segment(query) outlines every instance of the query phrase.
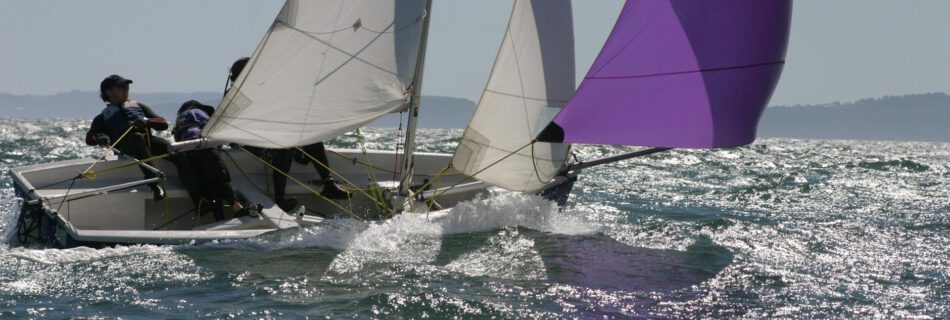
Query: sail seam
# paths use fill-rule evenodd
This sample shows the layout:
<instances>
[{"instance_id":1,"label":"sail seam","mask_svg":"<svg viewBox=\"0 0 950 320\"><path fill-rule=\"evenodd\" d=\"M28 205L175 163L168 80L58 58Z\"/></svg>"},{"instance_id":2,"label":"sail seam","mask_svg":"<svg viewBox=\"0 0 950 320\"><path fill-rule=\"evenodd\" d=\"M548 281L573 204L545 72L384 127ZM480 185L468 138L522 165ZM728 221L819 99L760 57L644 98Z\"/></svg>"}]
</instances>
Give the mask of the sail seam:
<instances>
[{"instance_id":1,"label":"sail seam","mask_svg":"<svg viewBox=\"0 0 950 320\"><path fill-rule=\"evenodd\" d=\"M651 74L645 75L617 76L599 76L585 77L585 79L601 80L602 79L625 79L644 78L665 76L695 73L710 72L733 70L751 68L767 66L780 64L784 64L785 60L772 62L738 66L703 69L698 70Z\"/></svg>"},{"instance_id":2,"label":"sail seam","mask_svg":"<svg viewBox=\"0 0 950 320\"><path fill-rule=\"evenodd\" d=\"M380 34L391 33L395 33L409 28L421 22L422 16L415 18L411 23L396 28L391 31L386 31L391 28L388 27L382 31L374 30L365 26L361 24L357 29L362 29L367 31L367 32ZM319 35L324 35L333 34L341 32L353 30L355 28L352 26L348 26L334 31L322 32L310 31L299 29L295 29L301 32L306 34ZM282 24L286 25L290 28L288 24L281 21ZM391 25L395 25L395 21L389 24Z\"/></svg>"},{"instance_id":3,"label":"sail seam","mask_svg":"<svg viewBox=\"0 0 950 320\"><path fill-rule=\"evenodd\" d=\"M526 158L532 159L536 159L549 160L553 161L556 160L552 158L536 157L531 156L529 155L519 153L524 147L518 150L514 151L509 150L498 147L491 146L483 143L473 142L475 141L469 141L470 143L478 145L484 147L484 148L502 152L505 153L514 153L514 155L520 156Z\"/></svg>"},{"instance_id":4,"label":"sail seam","mask_svg":"<svg viewBox=\"0 0 950 320\"><path fill-rule=\"evenodd\" d=\"M548 99L529 97L519 95L515 94L506 93L488 89L484 91L500 95L529 100L543 102L557 102L566 103L570 100L551 99Z\"/></svg>"},{"instance_id":5,"label":"sail seam","mask_svg":"<svg viewBox=\"0 0 950 320\"><path fill-rule=\"evenodd\" d=\"M378 40L384 33L380 33L359 50L356 54L353 54L333 45L333 44L318 38L305 31L285 24L281 22L282 25L284 25L289 29L299 32L304 35L333 49L350 57L350 60L343 63L336 69L338 70L353 60L357 60L377 69L390 74L405 81L398 73L384 68L373 63L363 59L358 56L363 51L368 48ZM320 80L315 84L318 84L337 71L335 70L326 75L328 76Z\"/></svg>"},{"instance_id":6,"label":"sail seam","mask_svg":"<svg viewBox=\"0 0 950 320\"><path fill-rule=\"evenodd\" d=\"M289 125L306 125L304 126L322 125L342 123L358 120L365 119L364 117L357 117L344 119L336 121L316 122L317 121L307 122L300 122L280 121L270 120L254 117L242 117L238 116L222 115L220 119L238 120L251 121L267 123L271 123ZM379 114L385 114L390 112L388 111L386 112L382 112Z\"/></svg>"}]
</instances>

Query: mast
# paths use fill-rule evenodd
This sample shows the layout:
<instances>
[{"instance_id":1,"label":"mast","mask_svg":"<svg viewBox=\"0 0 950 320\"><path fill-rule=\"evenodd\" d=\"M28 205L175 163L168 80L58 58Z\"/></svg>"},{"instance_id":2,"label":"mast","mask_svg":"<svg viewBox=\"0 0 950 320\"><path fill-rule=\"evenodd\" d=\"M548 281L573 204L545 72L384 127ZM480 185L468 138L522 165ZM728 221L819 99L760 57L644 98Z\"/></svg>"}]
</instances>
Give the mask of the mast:
<instances>
[{"instance_id":1,"label":"mast","mask_svg":"<svg viewBox=\"0 0 950 320\"><path fill-rule=\"evenodd\" d=\"M426 5L419 50L416 63L414 76L411 86L409 109L409 115L406 140L404 147L404 163L401 172L401 177L397 196L394 199L395 209L401 212L403 202L409 193L409 186L411 185L414 167L413 160L413 156L415 149L415 138L416 134L421 93L425 57L427 46L429 24L431 15L431 0L427 0Z\"/></svg>"}]
</instances>

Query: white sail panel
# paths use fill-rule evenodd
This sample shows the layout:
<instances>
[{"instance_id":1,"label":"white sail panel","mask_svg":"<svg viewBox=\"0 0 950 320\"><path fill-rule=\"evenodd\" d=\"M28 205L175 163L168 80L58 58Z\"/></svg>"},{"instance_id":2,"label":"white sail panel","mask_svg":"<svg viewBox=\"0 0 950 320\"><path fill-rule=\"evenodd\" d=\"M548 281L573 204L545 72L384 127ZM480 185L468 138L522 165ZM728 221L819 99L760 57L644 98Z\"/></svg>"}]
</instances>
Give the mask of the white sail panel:
<instances>
[{"instance_id":1,"label":"white sail panel","mask_svg":"<svg viewBox=\"0 0 950 320\"><path fill-rule=\"evenodd\" d=\"M474 115L463 136L452 162L455 168L488 183L514 191L536 191L552 179L566 162L569 145L554 143L530 143L540 130L548 124L574 93L575 77L572 12L570 0L517 0L491 75Z\"/></svg>"},{"instance_id":2,"label":"white sail panel","mask_svg":"<svg viewBox=\"0 0 950 320\"><path fill-rule=\"evenodd\" d=\"M205 132L208 138L261 147L280 148L305 145L325 140L355 129L391 112L404 108L415 66L425 12L425 0L340 0L306 1L288 0L271 28L231 90L227 93Z\"/></svg>"}]
</instances>

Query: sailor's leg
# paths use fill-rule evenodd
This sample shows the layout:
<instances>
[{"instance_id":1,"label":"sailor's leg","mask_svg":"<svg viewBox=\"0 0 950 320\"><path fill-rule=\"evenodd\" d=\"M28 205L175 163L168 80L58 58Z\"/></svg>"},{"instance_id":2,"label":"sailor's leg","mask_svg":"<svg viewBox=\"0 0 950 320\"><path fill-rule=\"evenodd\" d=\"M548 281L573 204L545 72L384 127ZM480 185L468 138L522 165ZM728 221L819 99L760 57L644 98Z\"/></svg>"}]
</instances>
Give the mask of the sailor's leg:
<instances>
[{"instance_id":1,"label":"sailor's leg","mask_svg":"<svg viewBox=\"0 0 950 320\"><path fill-rule=\"evenodd\" d=\"M199 205L202 198L201 185L198 180L196 174L201 158L193 158L195 151L189 151L187 152L177 154L170 159L175 165L177 169L179 178L183 186L186 190L197 211L199 209Z\"/></svg>"},{"instance_id":2,"label":"sailor's leg","mask_svg":"<svg viewBox=\"0 0 950 320\"><path fill-rule=\"evenodd\" d=\"M297 203L296 199L292 197L287 197L285 192L286 190L287 177L284 173L289 174L293 158L292 149L272 149L271 165L272 165L282 172L274 171L273 174L275 196L274 201L283 211L288 211L295 207Z\"/></svg>"},{"instance_id":3,"label":"sailor's leg","mask_svg":"<svg viewBox=\"0 0 950 320\"><path fill-rule=\"evenodd\" d=\"M318 161L324 165L313 163L313 165L320 176L321 179L324 180L331 178L330 172L328 168L329 164L324 144L321 142L305 146L302 149L308 154Z\"/></svg>"},{"instance_id":4,"label":"sailor's leg","mask_svg":"<svg viewBox=\"0 0 950 320\"><path fill-rule=\"evenodd\" d=\"M271 165L278 169L274 171L272 176L274 182L275 198L284 198L285 194L287 178L284 173L290 174L289 173L292 162L291 152L287 149L272 149Z\"/></svg>"}]
</instances>

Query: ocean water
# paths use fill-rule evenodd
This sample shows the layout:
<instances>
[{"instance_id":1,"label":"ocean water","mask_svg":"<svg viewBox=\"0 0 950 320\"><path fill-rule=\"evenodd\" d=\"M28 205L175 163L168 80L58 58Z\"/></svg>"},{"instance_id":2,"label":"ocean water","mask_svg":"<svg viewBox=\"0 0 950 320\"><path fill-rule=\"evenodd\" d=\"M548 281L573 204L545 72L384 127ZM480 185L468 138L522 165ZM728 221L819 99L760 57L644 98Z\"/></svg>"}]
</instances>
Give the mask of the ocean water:
<instances>
[{"instance_id":1,"label":"ocean water","mask_svg":"<svg viewBox=\"0 0 950 320\"><path fill-rule=\"evenodd\" d=\"M457 206L449 219L437 223L407 216L386 222L335 221L315 227L268 235L259 239L181 246L126 246L102 249L79 248L62 250L17 245L12 235L19 206L13 195L11 178L0 176L0 318L101 318L108 319L201 318L274 319L297 318L688 318L849 318L950 319L950 144L934 143L763 139L739 149L708 151L677 150L588 170L582 176L564 209L535 197L515 194L483 199ZM80 142L88 121L0 118L0 169L94 155L96 151ZM423 130L419 136L423 151L451 152L461 130ZM393 149L398 135L392 130L372 129L362 132L370 148ZM592 159L631 150L625 147L581 146L574 149L578 159ZM355 147L360 138L352 134L332 141L332 146Z\"/></svg>"}]
</instances>

